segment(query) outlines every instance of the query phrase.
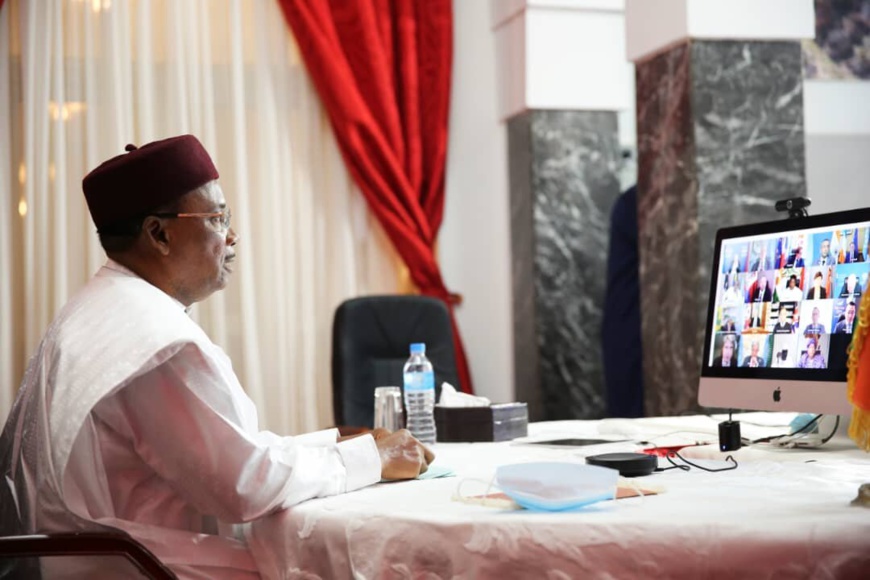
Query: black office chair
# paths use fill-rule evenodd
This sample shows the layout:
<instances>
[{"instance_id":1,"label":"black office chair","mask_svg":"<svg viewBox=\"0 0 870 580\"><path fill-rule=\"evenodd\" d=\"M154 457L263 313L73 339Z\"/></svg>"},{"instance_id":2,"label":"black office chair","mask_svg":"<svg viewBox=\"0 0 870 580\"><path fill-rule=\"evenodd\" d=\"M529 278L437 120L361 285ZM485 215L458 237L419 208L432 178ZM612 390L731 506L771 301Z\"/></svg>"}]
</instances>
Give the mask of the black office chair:
<instances>
[{"instance_id":1,"label":"black office chair","mask_svg":"<svg viewBox=\"0 0 870 580\"><path fill-rule=\"evenodd\" d=\"M440 393L440 384L445 381L459 388L450 319L446 305L438 299L411 295L389 295L356 298L345 301L336 310L333 327L332 369L334 418L337 426L373 427L374 391L377 386L403 386L403 367L410 355L409 348L411 343L422 342L426 344L426 356L433 363L437 397Z\"/></svg>"},{"instance_id":2,"label":"black office chair","mask_svg":"<svg viewBox=\"0 0 870 580\"><path fill-rule=\"evenodd\" d=\"M40 579L39 559L60 556L121 556L126 558L130 565L124 568L139 572L142 578L157 580L177 580L177 576L157 559L155 555L126 533L120 531L116 533L98 532L59 533L47 535L32 535L0 537L0 579ZM117 566L112 566L114 571L118 570Z\"/></svg>"},{"instance_id":3,"label":"black office chair","mask_svg":"<svg viewBox=\"0 0 870 580\"><path fill-rule=\"evenodd\" d=\"M10 486L5 482L0 487L0 580L13 579L39 580L42 576L40 563L43 559L62 556L105 556L105 561L92 560L87 564L99 566L104 564L115 573L122 574L126 577L147 578L154 580L177 580L177 576L144 546L124 531L106 527L95 531L40 534L25 534L23 506L19 504ZM8 456L4 456L11 448L5 431L0 441L0 465L8 464ZM119 557L126 558L126 563L122 565Z\"/></svg>"}]
</instances>

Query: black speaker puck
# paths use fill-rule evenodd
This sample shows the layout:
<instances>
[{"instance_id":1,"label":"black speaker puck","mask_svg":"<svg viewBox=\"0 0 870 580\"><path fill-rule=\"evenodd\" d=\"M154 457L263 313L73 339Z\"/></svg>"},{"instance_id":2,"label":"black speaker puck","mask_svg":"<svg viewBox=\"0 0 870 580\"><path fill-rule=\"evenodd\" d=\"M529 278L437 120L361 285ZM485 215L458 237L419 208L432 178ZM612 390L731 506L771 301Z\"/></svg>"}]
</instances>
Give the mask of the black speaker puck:
<instances>
[{"instance_id":1,"label":"black speaker puck","mask_svg":"<svg viewBox=\"0 0 870 580\"><path fill-rule=\"evenodd\" d=\"M657 460L656 456L639 453L608 453L585 457L588 464L615 469L624 477L633 477L649 475L657 468Z\"/></svg>"}]
</instances>

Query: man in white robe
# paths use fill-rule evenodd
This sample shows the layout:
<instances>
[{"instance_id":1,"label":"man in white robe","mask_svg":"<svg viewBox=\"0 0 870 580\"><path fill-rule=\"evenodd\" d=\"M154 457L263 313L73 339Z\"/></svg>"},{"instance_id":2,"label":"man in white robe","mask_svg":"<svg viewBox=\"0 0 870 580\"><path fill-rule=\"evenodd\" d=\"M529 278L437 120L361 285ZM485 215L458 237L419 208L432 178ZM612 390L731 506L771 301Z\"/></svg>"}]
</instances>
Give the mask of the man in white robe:
<instances>
[{"instance_id":1,"label":"man in white robe","mask_svg":"<svg viewBox=\"0 0 870 580\"><path fill-rule=\"evenodd\" d=\"M88 284L68 302L51 325L29 365L0 442L0 500L0 534L119 529L133 535L181 578L257 578L258 572L238 525L307 499L352 491L384 479L412 479L425 470L434 456L405 431L367 435L340 441L335 429L289 438L259 430L256 409L240 385L226 356L185 313L188 306L225 287L239 238L230 226L230 214L211 159L196 139L188 135L152 143L110 160L86 176L82 187L109 260ZM78 571L72 560L49 570L53 576L115 575L94 560Z\"/></svg>"}]
</instances>

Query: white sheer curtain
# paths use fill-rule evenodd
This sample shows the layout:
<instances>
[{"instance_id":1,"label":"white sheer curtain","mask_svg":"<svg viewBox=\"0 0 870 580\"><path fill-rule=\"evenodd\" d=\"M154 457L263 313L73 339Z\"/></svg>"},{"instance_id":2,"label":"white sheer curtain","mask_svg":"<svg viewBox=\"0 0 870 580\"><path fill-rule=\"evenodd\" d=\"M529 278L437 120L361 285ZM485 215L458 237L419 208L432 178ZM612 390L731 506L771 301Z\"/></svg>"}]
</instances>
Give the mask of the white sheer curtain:
<instances>
[{"instance_id":1,"label":"white sheer curtain","mask_svg":"<svg viewBox=\"0 0 870 580\"><path fill-rule=\"evenodd\" d=\"M345 170L328 124L276 2L264 0L7 0L0 15L0 417L6 417L29 355L58 309L99 267L104 259L81 192L81 177L100 162L123 151L124 146L189 132L198 136L215 159L241 241L235 276L227 289L196 307L193 314L214 340L228 351L241 381L259 407L263 426L288 435L332 425L330 373L331 323L335 307L348 296L398 291L398 260Z\"/></svg>"}]
</instances>

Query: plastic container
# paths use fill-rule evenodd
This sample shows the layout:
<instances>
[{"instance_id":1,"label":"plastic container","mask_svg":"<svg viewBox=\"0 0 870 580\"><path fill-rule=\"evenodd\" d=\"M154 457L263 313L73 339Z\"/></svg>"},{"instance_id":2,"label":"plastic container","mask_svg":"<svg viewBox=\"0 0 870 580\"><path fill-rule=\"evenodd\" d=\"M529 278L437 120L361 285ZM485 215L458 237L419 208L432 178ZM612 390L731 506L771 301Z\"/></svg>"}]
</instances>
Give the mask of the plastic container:
<instances>
[{"instance_id":1,"label":"plastic container","mask_svg":"<svg viewBox=\"0 0 870 580\"><path fill-rule=\"evenodd\" d=\"M435 389L433 368L431 362L425 357L425 343L413 343L410 347L410 357L404 367L403 374L405 407L407 416L407 427L411 434L424 444L431 444L436 442L436 427L434 417Z\"/></svg>"}]
</instances>

